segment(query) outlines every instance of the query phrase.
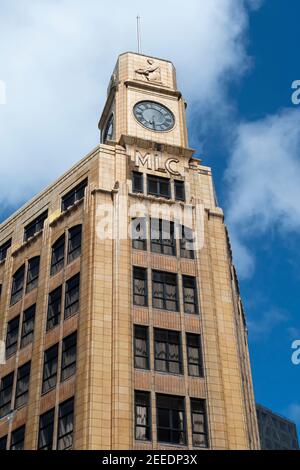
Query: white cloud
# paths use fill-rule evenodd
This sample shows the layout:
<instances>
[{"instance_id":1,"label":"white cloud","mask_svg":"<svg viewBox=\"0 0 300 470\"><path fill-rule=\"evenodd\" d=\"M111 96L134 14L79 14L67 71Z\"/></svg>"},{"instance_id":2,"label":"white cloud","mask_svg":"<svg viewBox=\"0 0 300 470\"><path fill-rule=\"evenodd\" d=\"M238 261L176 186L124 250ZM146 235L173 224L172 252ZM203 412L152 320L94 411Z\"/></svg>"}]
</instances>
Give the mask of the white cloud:
<instances>
[{"instance_id":1,"label":"white cloud","mask_svg":"<svg viewBox=\"0 0 300 470\"><path fill-rule=\"evenodd\" d=\"M254 261L247 247L247 242L250 237L254 238L267 233L276 228L283 236L300 230L300 157L300 108L290 108L258 121L247 123L243 123L238 126L230 162L226 174L226 179L229 193L226 219L231 231L233 242L233 251L237 254L236 258L240 275L246 277L253 273Z\"/></svg>"},{"instance_id":2,"label":"white cloud","mask_svg":"<svg viewBox=\"0 0 300 470\"><path fill-rule=\"evenodd\" d=\"M221 113L228 104L226 100L226 82L241 76L250 64L245 49L245 35L247 31L248 9L259 6L257 0L190 0L183 5L181 0L153 0L149 2L115 0L111 2L68 0L28 0L24 2L14 2L2 0L0 22L1 58L1 79L6 82L7 104L0 107L0 156L1 164L0 207L4 208L6 204L16 204L29 197L65 170L98 143L97 122L104 102L107 83L118 54L127 50L136 50L135 19L137 12L142 16L142 45L144 53L160 56L173 60L178 70L180 87L189 101L196 102L203 114L212 109Z\"/></svg>"}]
</instances>

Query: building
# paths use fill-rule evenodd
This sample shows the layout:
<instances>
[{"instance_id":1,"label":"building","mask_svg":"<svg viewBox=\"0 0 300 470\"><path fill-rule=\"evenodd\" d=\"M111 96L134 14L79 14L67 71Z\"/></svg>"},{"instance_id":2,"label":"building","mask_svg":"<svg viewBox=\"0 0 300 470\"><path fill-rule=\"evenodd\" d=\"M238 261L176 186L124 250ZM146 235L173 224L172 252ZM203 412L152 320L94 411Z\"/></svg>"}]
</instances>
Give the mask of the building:
<instances>
[{"instance_id":1,"label":"building","mask_svg":"<svg viewBox=\"0 0 300 470\"><path fill-rule=\"evenodd\" d=\"M261 449L264 450L299 450L299 446L296 426L293 422L275 413L267 408L257 404L256 407L260 439Z\"/></svg>"},{"instance_id":2,"label":"building","mask_svg":"<svg viewBox=\"0 0 300 470\"><path fill-rule=\"evenodd\" d=\"M258 449L259 441L247 342L247 330L223 214L216 201L210 168L203 166L188 145L185 110L186 104L177 88L175 70L171 62L133 53L120 54L109 84L106 103L99 124L102 143L60 178L2 224L0 228L0 333L6 347L6 360L0 370L1 387L0 408L0 446L9 449L185 449Z\"/></svg>"}]
</instances>

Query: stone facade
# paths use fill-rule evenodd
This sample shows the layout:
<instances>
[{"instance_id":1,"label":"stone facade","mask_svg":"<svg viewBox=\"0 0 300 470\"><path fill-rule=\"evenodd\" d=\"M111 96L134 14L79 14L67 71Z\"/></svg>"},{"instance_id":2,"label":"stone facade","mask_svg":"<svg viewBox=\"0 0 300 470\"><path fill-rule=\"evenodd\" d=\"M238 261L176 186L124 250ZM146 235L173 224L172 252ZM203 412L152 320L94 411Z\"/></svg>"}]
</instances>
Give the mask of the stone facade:
<instances>
[{"instance_id":1,"label":"stone facade","mask_svg":"<svg viewBox=\"0 0 300 470\"><path fill-rule=\"evenodd\" d=\"M127 53L120 56L109 85L107 101L99 125L102 134L111 115L114 119L113 135L39 195L5 221L0 228L0 247L11 238L12 243L0 265L0 339L6 340L8 322L25 311L31 304L36 304L34 340L24 348L20 348L20 330L17 350L0 368L0 380L27 362L31 361L28 403L0 420L0 438L8 435L7 448L11 446L11 433L26 423L24 447L33 450L38 447L39 417L48 410L55 409L53 448L57 448L58 406L72 396L75 401L73 443L74 449L174 449L174 445L158 442L156 428L156 393L185 397L187 441L185 448L193 449L190 398L206 400L209 449L258 449L259 441L247 341L247 330L222 209L217 206L210 167L203 166L188 147L184 100L177 88L175 71L171 62L146 57L138 54ZM150 213L154 204L171 220L189 205L193 227L201 241L194 260L179 257L179 244L176 257L151 252L149 245L146 251L134 249L127 233L133 210L139 204ZM177 273L180 293L182 289L182 274L197 278L199 315L184 314L183 299L179 294L179 312L153 309L151 295L151 269ZM78 334L76 374L65 381L57 380L57 386L45 394L41 394L44 352L74 331ZM182 337L183 374L166 374L154 370L153 328L160 328L179 331ZM64 297L66 281L80 272L80 308L78 313L60 322L56 327L46 332L48 294L61 285ZM133 105L140 100L152 100L163 104L171 110L175 118L175 126L167 132L157 132L141 126L133 115ZM82 224L81 256L67 264L55 275L50 275L52 245L69 229ZM40 271L37 288L26 294L14 305L10 305L13 273L35 256L40 256ZM135 441L134 422L134 390L150 392L152 415L152 436L149 442ZM133 354L133 325L149 326L150 370L134 369ZM188 373L185 332L201 334L204 370L203 377L190 377ZM149 307L133 306L132 280L132 266L146 267L148 274ZM149 174L171 178L171 198L148 196L146 189L146 178ZM83 198L65 210L60 209L62 197L87 177L88 181ZM42 229L24 243L24 227L47 209L49 213ZM137 194L132 190L132 170L144 174L144 192ZM174 195L174 180L184 181L185 187L185 202L176 201ZM102 236L106 225L111 228L113 236ZM15 377L12 394L14 398L16 385Z\"/></svg>"}]
</instances>

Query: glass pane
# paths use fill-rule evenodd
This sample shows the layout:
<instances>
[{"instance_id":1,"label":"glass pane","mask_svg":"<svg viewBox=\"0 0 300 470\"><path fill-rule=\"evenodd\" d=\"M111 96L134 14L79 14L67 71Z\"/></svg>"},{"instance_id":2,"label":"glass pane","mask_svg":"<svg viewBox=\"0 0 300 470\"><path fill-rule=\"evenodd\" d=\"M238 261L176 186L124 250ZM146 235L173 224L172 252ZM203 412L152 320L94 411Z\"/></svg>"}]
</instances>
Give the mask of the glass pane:
<instances>
[{"instance_id":1,"label":"glass pane","mask_svg":"<svg viewBox=\"0 0 300 470\"><path fill-rule=\"evenodd\" d=\"M197 433L203 433L205 429L204 426L204 418L203 414L193 413L192 414L192 419L193 431Z\"/></svg>"},{"instance_id":2,"label":"glass pane","mask_svg":"<svg viewBox=\"0 0 300 470\"><path fill-rule=\"evenodd\" d=\"M161 427L170 427L170 417L169 410L167 409L159 409L158 412L158 426Z\"/></svg>"},{"instance_id":3,"label":"glass pane","mask_svg":"<svg viewBox=\"0 0 300 470\"><path fill-rule=\"evenodd\" d=\"M159 442L171 442L171 435L170 430L166 429L158 428L157 433L157 438Z\"/></svg>"},{"instance_id":4,"label":"glass pane","mask_svg":"<svg viewBox=\"0 0 300 470\"><path fill-rule=\"evenodd\" d=\"M180 364L177 362L169 362L169 372L175 374L180 374L181 372L180 368Z\"/></svg>"},{"instance_id":5,"label":"glass pane","mask_svg":"<svg viewBox=\"0 0 300 470\"><path fill-rule=\"evenodd\" d=\"M136 426L136 440L149 440L149 433L147 429L148 428Z\"/></svg>"}]
</instances>

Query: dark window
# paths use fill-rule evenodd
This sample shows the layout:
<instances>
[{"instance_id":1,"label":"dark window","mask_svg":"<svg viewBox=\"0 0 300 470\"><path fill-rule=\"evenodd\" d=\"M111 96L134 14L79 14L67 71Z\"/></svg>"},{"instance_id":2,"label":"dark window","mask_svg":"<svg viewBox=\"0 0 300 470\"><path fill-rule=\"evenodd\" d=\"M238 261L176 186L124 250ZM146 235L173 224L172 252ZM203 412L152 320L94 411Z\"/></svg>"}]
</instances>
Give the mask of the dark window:
<instances>
[{"instance_id":1,"label":"dark window","mask_svg":"<svg viewBox=\"0 0 300 470\"><path fill-rule=\"evenodd\" d=\"M184 181L176 180L174 181L175 199L181 201L185 201L185 186Z\"/></svg>"},{"instance_id":2,"label":"dark window","mask_svg":"<svg viewBox=\"0 0 300 470\"><path fill-rule=\"evenodd\" d=\"M23 316L23 320L21 336L21 343L20 347L22 348L24 347L33 341L34 329L35 317L36 305L33 305L25 311L24 312Z\"/></svg>"},{"instance_id":3,"label":"dark window","mask_svg":"<svg viewBox=\"0 0 300 470\"><path fill-rule=\"evenodd\" d=\"M148 304L147 287L147 270L144 268L134 267L133 270L133 302L135 305L142 306L147 306Z\"/></svg>"},{"instance_id":4,"label":"dark window","mask_svg":"<svg viewBox=\"0 0 300 470\"><path fill-rule=\"evenodd\" d=\"M42 387L42 394L46 393L55 387L57 382L58 358L58 344L57 344L45 351L44 356L43 382Z\"/></svg>"},{"instance_id":5,"label":"dark window","mask_svg":"<svg viewBox=\"0 0 300 470\"><path fill-rule=\"evenodd\" d=\"M0 418L4 417L5 416L11 412L11 406L12 396L13 386L14 374L13 372L8 375L2 378L1 382L0 395Z\"/></svg>"},{"instance_id":6,"label":"dark window","mask_svg":"<svg viewBox=\"0 0 300 470\"><path fill-rule=\"evenodd\" d=\"M49 411L40 416L39 425L38 451L39 450L52 450L53 442L54 420L54 409L53 409Z\"/></svg>"},{"instance_id":7,"label":"dark window","mask_svg":"<svg viewBox=\"0 0 300 470\"><path fill-rule=\"evenodd\" d=\"M9 240L0 246L0 262L4 261L6 259L7 253L7 252L11 246L12 240L13 239L9 239Z\"/></svg>"},{"instance_id":8,"label":"dark window","mask_svg":"<svg viewBox=\"0 0 300 470\"><path fill-rule=\"evenodd\" d=\"M54 275L61 270L64 266L64 260L65 240L65 236L64 234L53 244L52 249L51 268L50 275Z\"/></svg>"},{"instance_id":9,"label":"dark window","mask_svg":"<svg viewBox=\"0 0 300 470\"><path fill-rule=\"evenodd\" d=\"M137 392L136 390L135 395L135 439L138 440L147 441L151 440L151 427L150 422L151 424L150 392Z\"/></svg>"},{"instance_id":10,"label":"dark window","mask_svg":"<svg viewBox=\"0 0 300 470\"><path fill-rule=\"evenodd\" d=\"M77 274L66 282L65 301L65 306L64 317L65 319L75 314L79 311L79 305L80 283L80 274Z\"/></svg>"},{"instance_id":11,"label":"dark window","mask_svg":"<svg viewBox=\"0 0 300 470\"><path fill-rule=\"evenodd\" d=\"M21 299L23 295L24 283L25 269L25 265L23 265L17 270L13 276L12 286L11 299L11 305L15 304L16 303Z\"/></svg>"},{"instance_id":12,"label":"dark window","mask_svg":"<svg viewBox=\"0 0 300 470\"><path fill-rule=\"evenodd\" d=\"M157 253L168 255L176 255L176 243L174 235L174 222L165 220L157 219L151 219L151 251Z\"/></svg>"},{"instance_id":13,"label":"dark window","mask_svg":"<svg viewBox=\"0 0 300 470\"><path fill-rule=\"evenodd\" d=\"M89 180L85 179L65 195L62 198L62 212L66 211L66 210L72 206L77 202L84 198L85 192L85 188L87 187L88 181Z\"/></svg>"},{"instance_id":14,"label":"dark window","mask_svg":"<svg viewBox=\"0 0 300 470\"><path fill-rule=\"evenodd\" d=\"M180 333L175 331L160 329L155 329L154 332L155 349L154 353L155 357L155 370L163 372L178 374L182 374L182 361L181 346Z\"/></svg>"},{"instance_id":15,"label":"dark window","mask_svg":"<svg viewBox=\"0 0 300 470\"><path fill-rule=\"evenodd\" d=\"M147 249L147 243L146 238L147 240L146 227L146 219L144 218L136 218L131 221L132 232L132 246L134 249L145 250Z\"/></svg>"},{"instance_id":16,"label":"dark window","mask_svg":"<svg viewBox=\"0 0 300 470\"><path fill-rule=\"evenodd\" d=\"M31 291L37 287L38 283L39 273L40 261L40 257L34 257L28 261L28 269L27 276L26 293L27 293Z\"/></svg>"},{"instance_id":17,"label":"dark window","mask_svg":"<svg viewBox=\"0 0 300 470\"><path fill-rule=\"evenodd\" d=\"M82 231L82 227L83 226L79 225L74 227L69 230L68 239L68 263L70 263L74 260L81 255L81 251Z\"/></svg>"},{"instance_id":18,"label":"dark window","mask_svg":"<svg viewBox=\"0 0 300 470\"><path fill-rule=\"evenodd\" d=\"M134 328L134 363L136 368L145 369L149 369L149 354L148 331L148 327L135 325Z\"/></svg>"},{"instance_id":19,"label":"dark window","mask_svg":"<svg viewBox=\"0 0 300 470\"><path fill-rule=\"evenodd\" d=\"M61 309L62 287L60 286L49 294L48 302L47 323L47 331L53 328L59 324L61 315Z\"/></svg>"},{"instance_id":20,"label":"dark window","mask_svg":"<svg viewBox=\"0 0 300 470\"><path fill-rule=\"evenodd\" d=\"M133 172L132 175L132 188L133 192L138 193L143 193L143 174L138 172Z\"/></svg>"},{"instance_id":21,"label":"dark window","mask_svg":"<svg viewBox=\"0 0 300 470\"><path fill-rule=\"evenodd\" d=\"M11 443L10 450L22 450L24 449L25 431L25 426L23 426L19 428L12 432Z\"/></svg>"},{"instance_id":22,"label":"dark window","mask_svg":"<svg viewBox=\"0 0 300 470\"><path fill-rule=\"evenodd\" d=\"M156 176L149 175L147 176L148 190L148 194L152 195L166 198L170 198L171 196L170 183L170 179Z\"/></svg>"},{"instance_id":23,"label":"dark window","mask_svg":"<svg viewBox=\"0 0 300 470\"><path fill-rule=\"evenodd\" d=\"M8 322L6 341L6 358L8 358L15 354L17 349L19 328L20 316L18 316Z\"/></svg>"},{"instance_id":24,"label":"dark window","mask_svg":"<svg viewBox=\"0 0 300 470\"><path fill-rule=\"evenodd\" d=\"M195 259L194 244L195 243L193 230L188 227L184 226L181 226L180 250L180 256L186 258L191 259Z\"/></svg>"},{"instance_id":25,"label":"dark window","mask_svg":"<svg viewBox=\"0 0 300 470\"><path fill-rule=\"evenodd\" d=\"M157 403L157 436L158 442L163 442L181 445L186 445L185 407L184 398L158 394L156 399Z\"/></svg>"},{"instance_id":26,"label":"dark window","mask_svg":"<svg viewBox=\"0 0 300 470\"><path fill-rule=\"evenodd\" d=\"M0 438L0 451L2 450L6 450L7 444L7 435Z\"/></svg>"},{"instance_id":27,"label":"dark window","mask_svg":"<svg viewBox=\"0 0 300 470\"><path fill-rule=\"evenodd\" d=\"M63 339L62 349L62 353L61 376L61 381L63 381L75 374L76 370L76 356L77 336L77 332L76 332Z\"/></svg>"},{"instance_id":28,"label":"dark window","mask_svg":"<svg viewBox=\"0 0 300 470\"><path fill-rule=\"evenodd\" d=\"M196 283L196 279L193 277L188 276L184 276L182 277L183 283L183 290L184 312L186 313L193 314L197 314L198 312L197 292Z\"/></svg>"},{"instance_id":29,"label":"dark window","mask_svg":"<svg viewBox=\"0 0 300 470\"><path fill-rule=\"evenodd\" d=\"M203 371L202 356L201 349L200 336L196 334L187 333L186 336L187 350L188 370L190 376L199 376L199 377L203 376Z\"/></svg>"},{"instance_id":30,"label":"dark window","mask_svg":"<svg viewBox=\"0 0 300 470\"><path fill-rule=\"evenodd\" d=\"M165 272L153 271L152 275L153 285L152 289L153 301L153 308L164 309L174 311L178 311L178 296L177 275L172 273Z\"/></svg>"},{"instance_id":31,"label":"dark window","mask_svg":"<svg viewBox=\"0 0 300 470\"><path fill-rule=\"evenodd\" d=\"M26 404L27 404L28 400L29 386L30 374L31 364L32 363L28 362L18 369L17 376L16 392L15 401L15 408L18 408Z\"/></svg>"},{"instance_id":32,"label":"dark window","mask_svg":"<svg viewBox=\"0 0 300 470\"><path fill-rule=\"evenodd\" d=\"M44 226L44 223L48 216L48 210L44 212L25 227L24 232L24 241L26 242L27 240L43 230Z\"/></svg>"},{"instance_id":33,"label":"dark window","mask_svg":"<svg viewBox=\"0 0 300 470\"><path fill-rule=\"evenodd\" d=\"M191 412L192 428L193 442L193 446L198 447L208 447L208 439L207 422L205 404L205 400L191 399Z\"/></svg>"},{"instance_id":34,"label":"dark window","mask_svg":"<svg viewBox=\"0 0 300 470\"><path fill-rule=\"evenodd\" d=\"M59 406L59 412L58 431L57 446L57 450L67 450L72 449L73 443L73 428L74 406L74 400L73 398L66 401Z\"/></svg>"}]
</instances>

